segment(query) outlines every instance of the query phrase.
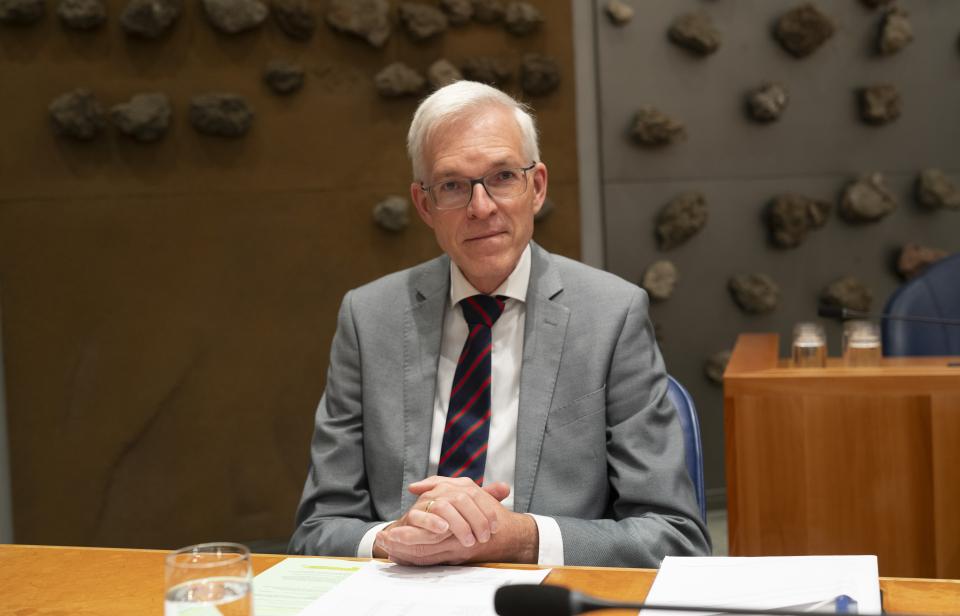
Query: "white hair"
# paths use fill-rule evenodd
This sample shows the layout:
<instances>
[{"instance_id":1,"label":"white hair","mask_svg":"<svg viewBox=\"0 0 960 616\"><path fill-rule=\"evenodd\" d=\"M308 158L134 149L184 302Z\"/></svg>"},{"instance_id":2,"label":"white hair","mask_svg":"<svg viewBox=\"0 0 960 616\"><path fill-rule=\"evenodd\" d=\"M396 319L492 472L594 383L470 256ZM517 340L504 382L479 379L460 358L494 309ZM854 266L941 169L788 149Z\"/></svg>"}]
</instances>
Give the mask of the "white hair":
<instances>
[{"instance_id":1,"label":"white hair","mask_svg":"<svg viewBox=\"0 0 960 616\"><path fill-rule=\"evenodd\" d=\"M412 162L414 179L423 181L425 173L423 155L424 147L427 141L437 129L445 123L457 118L466 116L471 113L478 113L488 106L498 106L512 111L521 133L521 141L522 153L526 162L539 161L539 149L535 121L528 107L505 93L491 86L477 82L462 80L439 89L422 101L415 113L408 132L407 143L408 154Z\"/></svg>"}]
</instances>

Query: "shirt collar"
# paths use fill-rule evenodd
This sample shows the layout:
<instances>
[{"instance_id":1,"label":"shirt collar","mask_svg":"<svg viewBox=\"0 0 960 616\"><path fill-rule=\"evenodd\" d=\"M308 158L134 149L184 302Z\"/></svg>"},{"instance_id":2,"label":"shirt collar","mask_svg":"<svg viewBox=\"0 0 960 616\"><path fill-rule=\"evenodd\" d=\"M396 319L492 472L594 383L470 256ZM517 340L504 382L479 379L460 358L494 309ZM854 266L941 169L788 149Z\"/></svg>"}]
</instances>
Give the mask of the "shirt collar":
<instances>
[{"instance_id":1,"label":"shirt collar","mask_svg":"<svg viewBox=\"0 0 960 616\"><path fill-rule=\"evenodd\" d=\"M506 279L491 295L495 296L499 295L524 302L526 297L530 277L531 265L531 247L528 243L512 273ZM451 259L450 264L450 295L451 305L455 306L463 299L480 293L466 278Z\"/></svg>"}]
</instances>

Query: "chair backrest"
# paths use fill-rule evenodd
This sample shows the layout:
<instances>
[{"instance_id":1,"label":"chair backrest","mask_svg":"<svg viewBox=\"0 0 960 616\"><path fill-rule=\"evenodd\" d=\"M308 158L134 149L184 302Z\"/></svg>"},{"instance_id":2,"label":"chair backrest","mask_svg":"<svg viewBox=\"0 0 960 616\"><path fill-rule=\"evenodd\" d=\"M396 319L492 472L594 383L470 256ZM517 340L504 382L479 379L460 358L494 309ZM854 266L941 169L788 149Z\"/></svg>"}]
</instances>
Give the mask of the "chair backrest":
<instances>
[{"instance_id":1,"label":"chair backrest","mask_svg":"<svg viewBox=\"0 0 960 616\"><path fill-rule=\"evenodd\" d=\"M956 253L935 263L919 276L901 286L890 296L883 313L904 316L918 316L960 319L960 253ZM960 327L953 325L923 324L884 318L881 325L884 354L890 356L925 355L960 355Z\"/></svg>"},{"instance_id":2,"label":"chair backrest","mask_svg":"<svg viewBox=\"0 0 960 616\"><path fill-rule=\"evenodd\" d=\"M702 519L706 522L706 509L702 445L698 418L695 406L691 397L685 388L672 376L668 376L668 386L667 395L677 410L683 434L686 465L694 487Z\"/></svg>"}]
</instances>

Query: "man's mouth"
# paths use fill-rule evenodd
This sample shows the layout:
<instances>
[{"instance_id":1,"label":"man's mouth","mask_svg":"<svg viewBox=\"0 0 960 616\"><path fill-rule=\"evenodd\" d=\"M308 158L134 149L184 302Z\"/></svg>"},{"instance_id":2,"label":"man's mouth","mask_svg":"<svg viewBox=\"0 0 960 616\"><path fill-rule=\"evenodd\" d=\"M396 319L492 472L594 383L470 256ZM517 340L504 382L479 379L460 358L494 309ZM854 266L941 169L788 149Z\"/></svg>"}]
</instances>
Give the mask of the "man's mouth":
<instances>
[{"instance_id":1,"label":"man's mouth","mask_svg":"<svg viewBox=\"0 0 960 616\"><path fill-rule=\"evenodd\" d=\"M491 238L499 235L506 232L502 231L490 231L484 233L478 234L467 238L467 241L476 241Z\"/></svg>"}]
</instances>

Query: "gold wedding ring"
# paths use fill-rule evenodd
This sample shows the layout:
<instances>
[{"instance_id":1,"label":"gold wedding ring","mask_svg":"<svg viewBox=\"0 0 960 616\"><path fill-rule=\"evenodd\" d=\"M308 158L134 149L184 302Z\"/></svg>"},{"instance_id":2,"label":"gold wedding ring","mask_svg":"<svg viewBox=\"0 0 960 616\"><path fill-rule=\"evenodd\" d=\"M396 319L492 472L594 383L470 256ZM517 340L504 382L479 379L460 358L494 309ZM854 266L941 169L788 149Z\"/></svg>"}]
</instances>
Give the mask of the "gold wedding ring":
<instances>
[{"instance_id":1,"label":"gold wedding ring","mask_svg":"<svg viewBox=\"0 0 960 616\"><path fill-rule=\"evenodd\" d=\"M427 504L424 511L427 513L429 513L432 505L434 504L435 500L429 500Z\"/></svg>"}]
</instances>

